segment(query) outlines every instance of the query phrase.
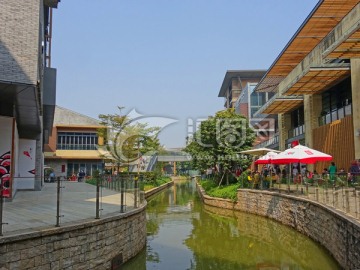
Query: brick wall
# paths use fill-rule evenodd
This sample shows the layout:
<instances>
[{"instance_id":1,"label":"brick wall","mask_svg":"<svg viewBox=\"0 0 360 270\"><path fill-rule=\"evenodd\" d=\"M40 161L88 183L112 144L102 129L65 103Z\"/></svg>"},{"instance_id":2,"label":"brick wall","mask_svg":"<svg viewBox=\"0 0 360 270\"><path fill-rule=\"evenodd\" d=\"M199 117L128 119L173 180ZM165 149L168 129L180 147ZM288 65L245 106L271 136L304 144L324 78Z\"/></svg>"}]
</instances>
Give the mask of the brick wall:
<instances>
[{"instance_id":1,"label":"brick wall","mask_svg":"<svg viewBox=\"0 0 360 270\"><path fill-rule=\"evenodd\" d=\"M299 232L308 236L326 248L344 269L360 269L360 226L359 222L316 202L283 194L265 191L255 190L238 190L238 198L237 202L224 199L214 198L207 196L202 188L198 186L199 193L205 204L217 207L236 210L250 213L271 218L295 229Z\"/></svg>"},{"instance_id":2,"label":"brick wall","mask_svg":"<svg viewBox=\"0 0 360 270\"><path fill-rule=\"evenodd\" d=\"M21 1L5 0L1 0L0 5L0 80L7 81L31 84L35 85L38 78L38 61L40 18L40 3L43 1L33 0Z\"/></svg>"},{"instance_id":3,"label":"brick wall","mask_svg":"<svg viewBox=\"0 0 360 270\"><path fill-rule=\"evenodd\" d=\"M141 206L143 207L130 212L96 220L90 220L84 223L49 229L27 234L5 237L0 238L0 269L28 269L39 270L62 269L111 269L112 265L112 260L116 257L120 258L124 262L135 256L145 247L146 241L146 218L145 211L146 205Z\"/></svg>"}]
</instances>

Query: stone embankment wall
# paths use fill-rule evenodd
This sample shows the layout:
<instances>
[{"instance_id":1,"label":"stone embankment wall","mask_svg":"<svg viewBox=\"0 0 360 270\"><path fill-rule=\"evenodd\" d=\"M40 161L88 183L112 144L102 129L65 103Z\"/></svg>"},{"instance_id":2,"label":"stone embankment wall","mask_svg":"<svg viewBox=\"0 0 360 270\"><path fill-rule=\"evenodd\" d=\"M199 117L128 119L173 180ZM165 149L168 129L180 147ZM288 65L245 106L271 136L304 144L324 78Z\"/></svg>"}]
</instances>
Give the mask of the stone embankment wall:
<instances>
[{"instance_id":1,"label":"stone embankment wall","mask_svg":"<svg viewBox=\"0 0 360 270\"><path fill-rule=\"evenodd\" d=\"M31 269L35 270L70 269L120 269L121 264L138 254L146 246L146 217L145 213L146 205L144 203L141 207L132 211L114 216L104 217L98 220L88 220L81 223L38 231L30 233L0 238L0 269Z\"/></svg>"},{"instance_id":2,"label":"stone embankment wall","mask_svg":"<svg viewBox=\"0 0 360 270\"><path fill-rule=\"evenodd\" d=\"M167 183L166 183L158 187L152 189L145 192L145 199L148 199L165 189L173 185L174 183L174 181L172 181Z\"/></svg>"},{"instance_id":3,"label":"stone embankment wall","mask_svg":"<svg viewBox=\"0 0 360 270\"><path fill-rule=\"evenodd\" d=\"M201 186L198 186L198 190L202 199L205 204L217 207L231 209L259 215L271 218L291 227L303 234L308 236L326 248L344 269L360 269L360 226L359 222L317 202L292 196L267 191L253 190L238 190L237 202L224 199L214 198L207 196Z\"/></svg>"}]
</instances>

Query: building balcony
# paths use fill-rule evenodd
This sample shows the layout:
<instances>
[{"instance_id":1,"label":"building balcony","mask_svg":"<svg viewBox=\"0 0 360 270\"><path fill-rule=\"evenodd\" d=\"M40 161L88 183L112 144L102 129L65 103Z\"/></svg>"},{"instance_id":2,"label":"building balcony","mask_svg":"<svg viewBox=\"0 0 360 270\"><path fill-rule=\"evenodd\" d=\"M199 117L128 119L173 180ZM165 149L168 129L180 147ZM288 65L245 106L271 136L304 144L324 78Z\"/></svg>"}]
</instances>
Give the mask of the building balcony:
<instances>
[{"instance_id":1,"label":"building balcony","mask_svg":"<svg viewBox=\"0 0 360 270\"><path fill-rule=\"evenodd\" d=\"M266 140L256 145L255 144L255 148L264 148L278 148L279 138L279 134L277 133L276 132L273 136Z\"/></svg>"},{"instance_id":2,"label":"building balcony","mask_svg":"<svg viewBox=\"0 0 360 270\"><path fill-rule=\"evenodd\" d=\"M332 111L326 114L319 117L318 120L319 126L325 125L340 119L344 118L345 116L352 115L352 104L349 104L345 106Z\"/></svg>"},{"instance_id":3,"label":"building balcony","mask_svg":"<svg viewBox=\"0 0 360 270\"><path fill-rule=\"evenodd\" d=\"M288 131L288 138L292 138L297 137L303 134L305 134L305 125L301 125L301 126L296 127Z\"/></svg>"},{"instance_id":4,"label":"building balcony","mask_svg":"<svg viewBox=\"0 0 360 270\"><path fill-rule=\"evenodd\" d=\"M261 114L275 114L288 113L297 108L303 105L303 97L299 96L279 96L278 94L274 94L259 110L254 113L254 117L256 117Z\"/></svg>"}]
</instances>

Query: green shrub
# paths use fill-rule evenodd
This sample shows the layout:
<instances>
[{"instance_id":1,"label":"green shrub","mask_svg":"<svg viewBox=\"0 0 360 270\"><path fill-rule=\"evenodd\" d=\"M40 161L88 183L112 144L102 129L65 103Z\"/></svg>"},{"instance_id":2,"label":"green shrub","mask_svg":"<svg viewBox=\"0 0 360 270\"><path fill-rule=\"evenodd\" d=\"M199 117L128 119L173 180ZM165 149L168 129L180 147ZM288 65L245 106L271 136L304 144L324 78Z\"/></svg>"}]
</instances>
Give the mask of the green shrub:
<instances>
[{"instance_id":1,"label":"green shrub","mask_svg":"<svg viewBox=\"0 0 360 270\"><path fill-rule=\"evenodd\" d=\"M85 182L89 184L97 186L96 185L96 179L94 178L89 178L88 180L87 178Z\"/></svg>"},{"instance_id":2,"label":"green shrub","mask_svg":"<svg viewBox=\"0 0 360 270\"><path fill-rule=\"evenodd\" d=\"M236 201L237 199L237 189L239 188L239 184L231 184L233 185L216 187L212 189L211 189L208 193L209 196L227 199L232 199L230 200Z\"/></svg>"},{"instance_id":3,"label":"green shrub","mask_svg":"<svg viewBox=\"0 0 360 270\"><path fill-rule=\"evenodd\" d=\"M251 188L253 184L253 182L248 180L248 176L251 175L251 171L249 170L244 171L240 176L239 176L237 180L238 180L238 184L240 185L239 188Z\"/></svg>"},{"instance_id":4,"label":"green shrub","mask_svg":"<svg viewBox=\"0 0 360 270\"><path fill-rule=\"evenodd\" d=\"M202 180L199 182L200 184L208 195L212 197L216 197L220 198L229 199L236 201L237 197L237 189L241 187L240 186L239 183L233 184L226 186L222 185L219 187L215 181L206 179L207 180Z\"/></svg>"},{"instance_id":5,"label":"green shrub","mask_svg":"<svg viewBox=\"0 0 360 270\"><path fill-rule=\"evenodd\" d=\"M206 192L212 189L213 188L217 187L217 183L213 180L205 179L207 180L200 180L200 184Z\"/></svg>"}]
</instances>

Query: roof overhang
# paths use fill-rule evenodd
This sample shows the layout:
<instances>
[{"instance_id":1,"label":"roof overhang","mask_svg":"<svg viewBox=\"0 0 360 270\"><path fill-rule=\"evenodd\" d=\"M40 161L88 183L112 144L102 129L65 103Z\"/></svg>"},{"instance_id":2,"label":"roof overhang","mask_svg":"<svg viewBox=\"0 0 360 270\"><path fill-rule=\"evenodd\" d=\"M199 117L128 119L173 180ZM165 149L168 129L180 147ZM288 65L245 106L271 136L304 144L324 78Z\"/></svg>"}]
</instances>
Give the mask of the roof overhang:
<instances>
[{"instance_id":1,"label":"roof overhang","mask_svg":"<svg viewBox=\"0 0 360 270\"><path fill-rule=\"evenodd\" d=\"M44 0L44 5L45 5L52 8L57 8L58 4L60 1L61 0Z\"/></svg>"},{"instance_id":2,"label":"roof overhang","mask_svg":"<svg viewBox=\"0 0 360 270\"><path fill-rule=\"evenodd\" d=\"M269 92L274 91L280 82L301 62L340 21L358 4L358 0L321 0L315 7L305 20L291 39L275 60L264 77L259 83L256 88L256 91L261 92Z\"/></svg>"},{"instance_id":3,"label":"roof overhang","mask_svg":"<svg viewBox=\"0 0 360 270\"><path fill-rule=\"evenodd\" d=\"M293 97L289 96L291 97L281 97L274 100L263 112L263 113L268 114L274 114L287 113L292 111L303 105L303 98L301 97Z\"/></svg>"},{"instance_id":4,"label":"roof overhang","mask_svg":"<svg viewBox=\"0 0 360 270\"><path fill-rule=\"evenodd\" d=\"M289 87L283 94L285 95L289 95L318 94L328 89L332 86L350 76L350 64L342 64L341 66L333 67L311 67L305 70L302 75L298 78L296 82Z\"/></svg>"},{"instance_id":5,"label":"roof overhang","mask_svg":"<svg viewBox=\"0 0 360 270\"><path fill-rule=\"evenodd\" d=\"M224 97L226 96L226 92L230 85L232 81L232 79L237 78L240 80L246 80L257 79L257 81L261 81L260 80L264 75L266 71L267 70L228 70L225 75L222 85L219 92L218 97Z\"/></svg>"},{"instance_id":6,"label":"roof overhang","mask_svg":"<svg viewBox=\"0 0 360 270\"><path fill-rule=\"evenodd\" d=\"M104 158L103 157L98 150L56 150L56 152L46 152L45 157L45 158L50 159L74 159L97 160L101 160Z\"/></svg>"},{"instance_id":7,"label":"roof overhang","mask_svg":"<svg viewBox=\"0 0 360 270\"><path fill-rule=\"evenodd\" d=\"M346 59L358 57L360 56L360 30L357 31L350 36L338 46L330 53L326 56L329 58L346 58Z\"/></svg>"},{"instance_id":8,"label":"roof overhang","mask_svg":"<svg viewBox=\"0 0 360 270\"><path fill-rule=\"evenodd\" d=\"M292 111L303 105L303 97L299 96L279 96L276 94L273 98L269 100L266 104L257 111L254 116L256 116L262 114L274 114L287 113Z\"/></svg>"},{"instance_id":9,"label":"roof overhang","mask_svg":"<svg viewBox=\"0 0 360 270\"><path fill-rule=\"evenodd\" d=\"M0 87L2 98L2 102L6 104L11 108L15 108L16 113L15 113L18 131L20 138L31 139L37 139L41 131L40 110L38 100L38 86L30 84L12 83L10 82L0 81ZM12 116L13 112L9 112L12 114L8 116Z\"/></svg>"},{"instance_id":10,"label":"roof overhang","mask_svg":"<svg viewBox=\"0 0 360 270\"><path fill-rule=\"evenodd\" d=\"M65 130L70 130L75 128L82 129L95 129L104 128L104 126L98 125L85 125L75 124L71 125L61 124L56 124L54 125L58 128L64 129L63 130L67 129Z\"/></svg>"}]
</instances>

